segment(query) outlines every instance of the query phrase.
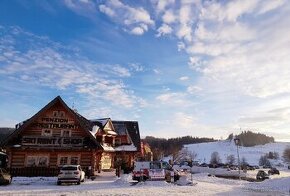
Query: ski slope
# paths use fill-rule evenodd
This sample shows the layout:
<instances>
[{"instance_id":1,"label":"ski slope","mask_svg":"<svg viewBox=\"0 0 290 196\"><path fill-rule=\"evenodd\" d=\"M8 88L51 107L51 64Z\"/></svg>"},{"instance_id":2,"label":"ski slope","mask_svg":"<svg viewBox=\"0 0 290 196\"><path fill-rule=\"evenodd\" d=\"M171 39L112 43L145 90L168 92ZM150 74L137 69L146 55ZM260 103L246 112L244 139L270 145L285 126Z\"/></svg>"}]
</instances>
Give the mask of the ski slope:
<instances>
[{"instance_id":1,"label":"ski slope","mask_svg":"<svg viewBox=\"0 0 290 196\"><path fill-rule=\"evenodd\" d=\"M190 151L197 153L197 157L195 160L199 161L201 163L205 162L208 164L211 158L211 154L216 151L217 152L218 152L221 159L223 163L225 163L228 155L234 155L237 161L237 148L233 141L225 140L222 141L212 142L195 144L185 145L184 148L186 148ZM276 143L271 143L263 145L260 145L252 147L245 147L239 146L240 161L244 157L249 164L254 165L258 165L261 155L265 155L266 153L273 152L278 152L279 154L279 159L271 162L273 162L273 164L283 163L283 157L282 159L283 152L288 146L290 149L290 143L288 142L274 142Z\"/></svg>"}]
</instances>

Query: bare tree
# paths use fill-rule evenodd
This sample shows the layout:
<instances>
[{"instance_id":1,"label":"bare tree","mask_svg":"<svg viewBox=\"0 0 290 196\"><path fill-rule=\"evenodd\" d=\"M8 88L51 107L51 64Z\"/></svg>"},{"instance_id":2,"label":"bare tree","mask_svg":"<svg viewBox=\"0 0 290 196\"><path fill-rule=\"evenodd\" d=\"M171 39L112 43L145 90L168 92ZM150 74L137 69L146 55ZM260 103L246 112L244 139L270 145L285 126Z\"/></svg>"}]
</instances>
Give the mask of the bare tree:
<instances>
[{"instance_id":1,"label":"bare tree","mask_svg":"<svg viewBox=\"0 0 290 196\"><path fill-rule=\"evenodd\" d=\"M228 155L227 158L227 162L229 165L233 165L235 162L235 156L231 154L232 155Z\"/></svg>"},{"instance_id":2,"label":"bare tree","mask_svg":"<svg viewBox=\"0 0 290 196\"><path fill-rule=\"evenodd\" d=\"M183 161L183 160L192 162L197 156L197 153L193 152L195 151L190 151L186 148L184 148L180 151L175 153L173 157L174 162L175 161L179 161L177 162Z\"/></svg>"},{"instance_id":3,"label":"bare tree","mask_svg":"<svg viewBox=\"0 0 290 196\"><path fill-rule=\"evenodd\" d=\"M271 165L269 159L268 161L267 155L262 155L259 160L259 165L261 166L265 166L263 165L267 166L270 166Z\"/></svg>"},{"instance_id":4,"label":"bare tree","mask_svg":"<svg viewBox=\"0 0 290 196\"><path fill-rule=\"evenodd\" d=\"M219 164L221 161L218 151L217 153L216 151L212 153L211 156L210 164Z\"/></svg>"},{"instance_id":5,"label":"bare tree","mask_svg":"<svg viewBox=\"0 0 290 196\"><path fill-rule=\"evenodd\" d=\"M290 161L290 148L289 147L285 149L283 153L283 157L285 161L289 163Z\"/></svg>"},{"instance_id":6,"label":"bare tree","mask_svg":"<svg viewBox=\"0 0 290 196\"><path fill-rule=\"evenodd\" d=\"M248 164L246 159L247 158L243 157L242 156L241 165L247 165Z\"/></svg>"},{"instance_id":7,"label":"bare tree","mask_svg":"<svg viewBox=\"0 0 290 196\"><path fill-rule=\"evenodd\" d=\"M172 158L173 162L179 162L180 161L179 154L179 150L176 148L175 147L172 151Z\"/></svg>"}]
</instances>

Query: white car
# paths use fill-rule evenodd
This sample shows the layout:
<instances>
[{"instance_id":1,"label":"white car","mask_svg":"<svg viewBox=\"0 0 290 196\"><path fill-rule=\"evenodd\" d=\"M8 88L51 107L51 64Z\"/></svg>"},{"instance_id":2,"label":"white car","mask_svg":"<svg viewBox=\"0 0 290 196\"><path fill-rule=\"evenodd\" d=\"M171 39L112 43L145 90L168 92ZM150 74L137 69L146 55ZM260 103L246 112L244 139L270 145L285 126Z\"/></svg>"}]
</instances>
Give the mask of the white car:
<instances>
[{"instance_id":1,"label":"white car","mask_svg":"<svg viewBox=\"0 0 290 196\"><path fill-rule=\"evenodd\" d=\"M78 185L82 182L84 182L85 178L85 172L83 171L82 170L80 165L65 165L61 167L60 172L58 176L57 185L61 185L63 183L77 183Z\"/></svg>"}]
</instances>

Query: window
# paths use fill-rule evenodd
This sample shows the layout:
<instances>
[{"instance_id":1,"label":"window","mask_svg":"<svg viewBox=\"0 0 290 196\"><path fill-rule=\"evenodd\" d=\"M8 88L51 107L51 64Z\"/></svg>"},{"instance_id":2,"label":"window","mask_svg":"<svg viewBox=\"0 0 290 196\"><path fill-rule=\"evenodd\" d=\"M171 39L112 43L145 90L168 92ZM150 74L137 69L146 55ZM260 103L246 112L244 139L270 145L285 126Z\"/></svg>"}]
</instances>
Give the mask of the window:
<instances>
[{"instance_id":1,"label":"window","mask_svg":"<svg viewBox=\"0 0 290 196\"><path fill-rule=\"evenodd\" d=\"M52 136L52 130L44 129L46 130L42 130L42 136Z\"/></svg>"},{"instance_id":2,"label":"window","mask_svg":"<svg viewBox=\"0 0 290 196\"><path fill-rule=\"evenodd\" d=\"M115 145L121 145L121 138L116 138L115 141Z\"/></svg>"},{"instance_id":3,"label":"window","mask_svg":"<svg viewBox=\"0 0 290 196\"><path fill-rule=\"evenodd\" d=\"M37 157L33 156L28 156L27 159L27 166L29 167L33 167L37 165Z\"/></svg>"},{"instance_id":4,"label":"window","mask_svg":"<svg viewBox=\"0 0 290 196\"><path fill-rule=\"evenodd\" d=\"M65 115L64 111L59 111L59 117L65 117Z\"/></svg>"},{"instance_id":5,"label":"window","mask_svg":"<svg viewBox=\"0 0 290 196\"><path fill-rule=\"evenodd\" d=\"M58 111L53 111L53 117L58 117Z\"/></svg>"},{"instance_id":6,"label":"window","mask_svg":"<svg viewBox=\"0 0 290 196\"><path fill-rule=\"evenodd\" d=\"M64 137L71 137L71 130L62 130L61 132L61 136Z\"/></svg>"},{"instance_id":7,"label":"window","mask_svg":"<svg viewBox=\"0 0 290 196\"><path fill-rule=\"evenodd\" d=\"M53 111L53 117L65 117L65 112L63 111L58 111L60 110L56 111Z\"/></svg>"},{"instance_id":8,"label":"window","mask_svg":"<svg viewBox=\"0 0 290 196\"><path fill-rule=\"evenodd\" d=\"M68 158L70 157L60 157L59 165L64 165L68 164Z\"/></svg>"},{"instance_id":9,"label":"window","mask_svg":"<svg viewBox=\"0 0 290 196\"><path fill-rule=\"evenodd\" d=\"M79 157L71 157L71 164L74 165L80 164L78 163L79 161L78 162Z\"/></svg>"},{"instance_id":10,"label":"window","mask_svg":"<svg viewBox=\"0 0 290 196\"><path fill-rule=\"evenodd\" d=\"M38 166L45 167L43 166L48 166L48 157L44 157L46 156L42 157L38 157Z\"/></svg>"},{"instance_id":11,"label":"window","mask_svg":"<svg viewBox=\"0 0 290 196\"><path fill-rule=\"evenodd\" d=\"M49 159L47 155L38 155L34 156L27 156L26 166L29 167L47 167L48 165Z\"/></svg>"},{"instance_id":12,"label":"window","mask_svg":"<svg viewBox=\"0 0 290 196\"><path fill-rule=\"evenodd\" d=\"M80 155L59 155L58 160L58 165L66 165L70 164L73 165L78 165L80 162Z\"/></svg>"}]
</instances>

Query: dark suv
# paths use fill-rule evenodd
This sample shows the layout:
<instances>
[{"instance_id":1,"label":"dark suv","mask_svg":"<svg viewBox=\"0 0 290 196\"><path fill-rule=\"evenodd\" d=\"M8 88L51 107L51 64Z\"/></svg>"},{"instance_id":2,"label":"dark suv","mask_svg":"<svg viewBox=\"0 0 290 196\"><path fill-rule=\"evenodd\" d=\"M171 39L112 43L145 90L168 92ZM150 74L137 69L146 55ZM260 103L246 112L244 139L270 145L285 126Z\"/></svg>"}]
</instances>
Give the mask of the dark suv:
<instances>
[{"instance_id":1,"label":"dark suv","mask_svg":"<svg viewBox=\"0 0 290 196\"><path fill-rule=\"evenodd\" d=\"M259 170L256 176L256 179L260 181L262 181L266 179L269 179L269 175L264 171L263 170Z\"/></svg>"},{"instance_id":2,"label":"dark suv","mask_svg":"<svg viewBox=\"0 0 290 196\"><path fill-rule=\"evenodd\" d=\"M280 175L280 173L278 169L276 168L271 168L268 172L269 175L273 175L276 174Z\"/></svg>"}]
</instances>

